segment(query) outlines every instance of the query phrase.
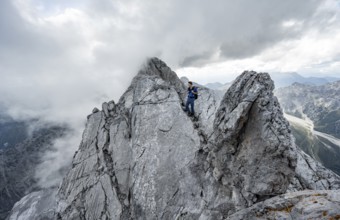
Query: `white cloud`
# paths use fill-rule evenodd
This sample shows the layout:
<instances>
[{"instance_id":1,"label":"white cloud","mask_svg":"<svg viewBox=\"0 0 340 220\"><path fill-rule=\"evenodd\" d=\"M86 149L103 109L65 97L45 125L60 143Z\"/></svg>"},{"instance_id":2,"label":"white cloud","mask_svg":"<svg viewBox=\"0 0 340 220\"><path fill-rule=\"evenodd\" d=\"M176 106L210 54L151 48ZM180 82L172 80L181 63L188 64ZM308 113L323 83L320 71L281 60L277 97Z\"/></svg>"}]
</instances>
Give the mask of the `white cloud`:
<instances>
[{"instance_id":1,"label":"white cloud","mask_svg":"<svg viewBox=\"0 0 340 220\"><path fill-rule=\"evenodd\" d=\"M242 59L225 60L217 63L213 63L202 68L196 67L180 68L177 72L182 76L189 76L192 80L204 83L214 81L227 82L232 80L244 70L252 70L268 72L297 72L311 76L339 76L340 68L340 32L340 9L338 1L324 1L309 20L300 21L292 20L287 20L282 22L282 28L286 28L293 29L297 27L306 26L304 31L298 38L286 39L281 41L253 56Z\"/></svg>"},{"instance_id":2,"label":"white cloud","mask_svg":"<svg viewBox=\"0 0 340 220\"><path fill-rule=\"evenodd\" d=\"M69 164L72 158L75 151L79 145L80 141L79 136L81 135L79 131L75 131L78 133L68 133L65 137L54 140L52 144L52 150L47 152L43 155L44 161L36 168L36 172L35 176L38 180L38 184L42 187L55 187L59 185L62 178L66 171L68 171L68 168L65 168L65 164Z\"/></svg>"}]
</instances>

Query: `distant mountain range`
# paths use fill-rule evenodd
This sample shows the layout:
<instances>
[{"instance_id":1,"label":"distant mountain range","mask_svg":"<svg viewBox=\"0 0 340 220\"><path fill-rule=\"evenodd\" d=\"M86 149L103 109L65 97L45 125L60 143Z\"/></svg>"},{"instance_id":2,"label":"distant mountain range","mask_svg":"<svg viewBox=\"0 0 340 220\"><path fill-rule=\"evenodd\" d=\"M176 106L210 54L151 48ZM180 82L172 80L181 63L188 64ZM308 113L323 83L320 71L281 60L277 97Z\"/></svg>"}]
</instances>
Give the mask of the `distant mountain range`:
<instances>
[{"instance_id":1,"label":"distant mountain range","mask_svg":"<svg viewBox=\"0 0 340 220\"><path fill-rule=\"evenodd\" d=\"M288 86L296 82L299 83L311 85L321 85L339 80L340 80L340 78L330 77L305 77L295 72L286 72L284 73L270 73L271 76L274 81L276 88L278 88Z\"/></svg>"},{"instance_id":2,"label":"distant mountain range","mask_svg":"<svg viewBox=\"0 0 340 220\"><path fill-rule=\"evenodd\" d=\"M210 89L222 91L224 91L224 92L231 86L232 82L223 84L221 83L215 82L217 83L210 83L203 85L206 87Z\"/></svg>"},{"instance_id":3,"label":"distant mountain range","mask_svg":"<svg viewBox=\"0 0 340 220\"><path fill-rule=\"evenodd\" d=\"M270 73L271 76L274 81L275 85L276 88L280 88L283 87L288 86L296 82L299 83L310 85L321 85L339 80L340 80L340 78L332 77L305 77L295 72L286 72L284 73ZM220 90L227 90L231 84L232 83L227 83L223 84L219 82L214 82L216 83L208 83L203 86L205 86L211 89Z\"/></svg>"},{"instance_id":4,"label":"distant mountain range","mask_svg":"<svg viewBox=\"0 0 340 220\"><path fill-rule=\"evenodd\" d=\"M27 138L27 126L24 122L16 121L7 117L2 116L0 120L0 150L9 147L13 146L20 142L21 142Z\"/></svg>"},{"instance_id":5,"label":"distant mountain range","mask_svg":"<svg viewBox=\"0 0 340 220\"><path fill-rule=\"evenodd\" d=\"M296 144L312 157L322 163L328 168L339 174L340 174L340 90L340 81L329 83L322 85L316 86L297 83L287 87L277 89L276 94L282 107L287 115L286 116L290 123L296 140Z\"/></svg>"},{"instance_id":6,"label":"distant mountain range","mask_svg":"<svg viewBox=\"0 0 340 220\"><path fill-rule=\"evenodd\" d=\"M0 219L5 219L15 203L28 193L39 189L35 175L36 167L42 162L41 157L44 152L51 149L52 143L55 139L63 136L67 130L66 128L58 126L47 126L37 130L30 134L27 133L29 121L16 121L0 113L0 197Z\"/></svg>"},{"instance_id":7,"label":"distant mountain range","mask_svg":"<svg viewBox=\"0 0 340 220\"><path fill-rule=\"evenodd\" d=\"M217 82L213 83L208 83L203 86L205 86L211 89L218 89L224 85L224 84Z\"/></svg>"}]
</instances>

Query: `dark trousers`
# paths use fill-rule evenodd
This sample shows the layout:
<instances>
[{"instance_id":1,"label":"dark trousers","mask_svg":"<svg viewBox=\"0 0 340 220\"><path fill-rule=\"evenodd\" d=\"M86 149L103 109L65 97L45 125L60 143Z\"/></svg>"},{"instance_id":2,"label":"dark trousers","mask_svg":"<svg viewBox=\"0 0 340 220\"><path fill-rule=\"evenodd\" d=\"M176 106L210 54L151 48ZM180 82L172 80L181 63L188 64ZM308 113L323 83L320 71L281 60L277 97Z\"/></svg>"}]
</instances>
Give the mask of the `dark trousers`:
<instances>
[{"instance_id":1,"label":"dark trousers","mask_svg":"<svg viewBox=\"0 0 340 220\"><path fill-rule=\"evenodd\" d=\"M185 111L189 111L189 104L191 107L191 111L190 111L193 115L195 113L194 110L194 104L195 98L188 98L186 104L186 106Z\"/></svg>"}]
</instances>

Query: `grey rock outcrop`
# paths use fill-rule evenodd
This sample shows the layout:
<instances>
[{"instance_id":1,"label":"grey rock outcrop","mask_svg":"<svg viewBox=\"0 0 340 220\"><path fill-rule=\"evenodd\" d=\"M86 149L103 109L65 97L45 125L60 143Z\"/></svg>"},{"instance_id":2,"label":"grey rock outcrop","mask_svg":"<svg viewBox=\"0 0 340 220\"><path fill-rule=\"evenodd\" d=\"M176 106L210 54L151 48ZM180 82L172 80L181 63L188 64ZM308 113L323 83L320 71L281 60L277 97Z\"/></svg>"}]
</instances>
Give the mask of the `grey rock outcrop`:
<instances>
[{"instance_id":1,"label":"grey rock outcrop","mask_svg":"<svg viewBox=\"0 0 340 220\"><path fill-rule=\"evenodd\" d=\"M238 77L223 97L211 90L199 85L199 97L196 102L197 118L189 118L182 108L186 98L186 89L184 84L170 68L157 58L149 59L145 66L133 80L130 86L117 103L111 102L103 104L102 111L95 111L89 116L80 146L73 159L72 166L59 188L56 212L56 219L209 219L224 219L231 215L277 195L305 189L337 189L339 177L316 163L307 163L308 158L300 155L294 144L288 123L283 115L278 102L273 93L273 83L268 74L246 71ZM322 184L324 178L328 185ZM306 176L307 170L312 177Z\"/></svg>"},{"instance_id":2,"label":"grey rock outcrop","mask_svg":"<svg viewBox=\"0 0 340 220\"><path fill-rule=\"evenodd\" d=\"M63 182L59 192L60 199L58 211L62 219L72 219L76 216L83 216L87 219L101 219L106 217L116 219L136 219L169 218L180 214L187 205L193 213L188 214L199 216L203 202L201 196L201 187L197 179L190 170L190 164L195 162L196 154L200 147L200 137L189 117L182 110L182 103L185 98L185 87L175 74L161 61L153 59L148 64L134 79L131 85L116 105L113 112L105 113L105 110L91 115L84 134L81 146L74 159L73 167Z\"/></svg>"},{"instance_id":3,"label":"grey rock outcrop","mask_svg":"<svg viewBox=\"0 0 340 220\"><path fill-rule=\"evenodd\" d=\"M246 72L238 77L225 95L217 112L214 124L214 134L209 148L213 149L209 152L208 158L213 166L213 173L216 180L220 180L229 190L236 199L237 208L243 208L275 195L285 193L294 175L294 170L296 166L296 157L293 150L289 127L288 123L284 118L277 100L272 93L274 87L273 83L268 74L260 74L253 72Z\"/></svg>"},{"instance_id":4,"label":"grey rock outcrop","mask_svg":"<svg viewBox=\"0 0 340 220\"><path fill-rule=\"evenodd\" d=\"M282 219L288 220L301 219L340 219L340 190L323 190L319 191L309 191L295 192L282 195L269 199L263 202L258 203L251 207L240 211L228 217L227 220L235 220L246 219L250 220L255 219L271 220Z\"/></svg>"},{"instance_id":5,"label":"grey rock outcrop","mask_svg":"<svg viewBox=\"0 0 340 220\"><path fill-rule=\"evenodd\" d=\"M57 203L56 202L56 190L52 188L50 189L46 189L30 193L21 199L13 208L8 219L6 220L18 220L39 219L50 220L55 219L55 212Z\"/></svg>"},{"instance_id":6,"label":"grey rock outcrop","mask_svg":"<svg viewBox=\"0 0 340 220\"><path fill-rule=\"evenodd\" d=\"M295 171L295 175L291 185L289 187L288 191L297 191L306 189L313 190L332 190L340 189L340 180L339 176L330 170L327 169L308 155L298 148L296 151L297 155L297 165Z\"/></svg>"}]
</instances>

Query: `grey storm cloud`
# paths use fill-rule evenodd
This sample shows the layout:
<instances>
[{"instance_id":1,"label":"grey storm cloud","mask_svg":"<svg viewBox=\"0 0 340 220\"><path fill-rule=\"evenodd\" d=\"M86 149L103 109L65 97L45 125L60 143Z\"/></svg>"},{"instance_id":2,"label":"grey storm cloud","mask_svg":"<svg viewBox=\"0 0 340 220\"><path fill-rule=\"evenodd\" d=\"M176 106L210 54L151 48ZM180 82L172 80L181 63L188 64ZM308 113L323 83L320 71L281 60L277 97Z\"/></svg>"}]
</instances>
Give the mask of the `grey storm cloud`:
<instances>
[{"instance_id":1,"label":"grey storm cloud","mask_svg":"<svg viewBox=\"0 0 340 220\"><path fill-rule=\"evenodd\" d=\"M252 1L242 0L240 1L218 1L206 2L198 4L194 1L186 1L182 4L175 4L172 17L169 21L176 21L175 24L168 24L176 26L174 35L180 35L181 30L187 33L183 42L176 42L181 46L186 47L182 43L187 41L189 48L179 62L185 66L191 66L196 64L196 61L203 62L201 61L209 62L213 54L219 53L220 58L232 59L239 58L246 58L257 54L263 50L283 40L299 37L308 25L308 21L314 14L321 1L296 1L292 0L284 1ZM285 28L281 25L286 21L305 22L305 24L299 28Z\"/></svg>"},{"instance_id":2,"label":"grey storm cloud","mask_svg":"<svg viewBox=\"0 0 340 220\"><path fill-rule=\"evenodd\" d=\"M102 59L110 55L116 56L122 52L120 46L132 45L127 51L133 53L143 51L145 56L151 56L158 55L175 67L203 65L212 61L217 54L218 60L245 58L253 56L281 41L300 37L304 32L314 21L313 17L321 2L316 0L306 1L296 1L292 0L282 1L272 1L268 0L254 1L245 0L235 1L216 0L199 2L192 0L181 1L175 0L171 1L150 1L142 3L138 1L123 1L127 8L135 4L138 9L137 15L127 15L119 11L116 3L108 1L90 2L87 11L93 18L102 21L106 16L114 19L118 18L122 24L129 27L125 29L109 28L97 37L104 42L116 42L106 44L104 51L98 50L96 55ZM302 26L289 28L283 27L283 23L288 21L303 22Z\"/></svg>"},{"instance_id":3,"label":"grey storm cloud","mask_svg":"<svg viewBox=\"0 0 340 220\"><path fill-rule=\"evenodd\" d=\"M11 116L17 119L38 119L51 123L66 123L75 130L75 135L55 142L55 150L45 156L45 161L39 170L37 175L44 184L45 174L68 163L73 153L66 153L71 156L66 160L64 152L71 152L76 150L86 118L93 108L108 100L117 100L127 87L146 57L158 56L175 69L184 66L202 66L210 62L216 62L225 60L251 57L284 40L298 38L311 26L321 27L321 14L316 20L315 15L321 1L315 0L304 1L296 0L260 0L256 1L244 0L231 1L221 0L206 1L188 0L153 0L145 1L129 0L113 1L105 0L97 1L91 0L77 1L5 0L0 2L0 105L5 106ZM283 24L290 21L303 24L295 27L284 27ZM57 182L49 178L49 185Z\"/></svg>"}]
</instances>

